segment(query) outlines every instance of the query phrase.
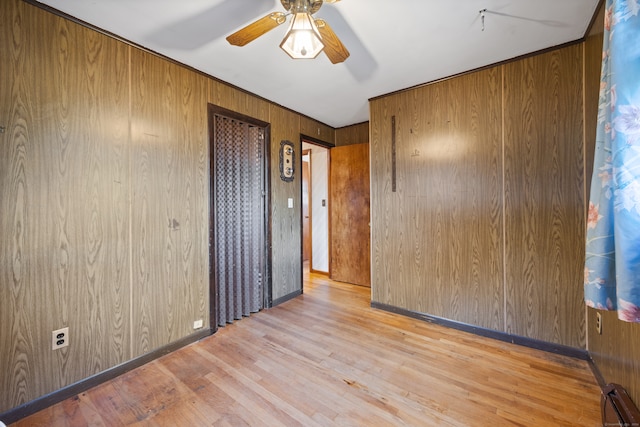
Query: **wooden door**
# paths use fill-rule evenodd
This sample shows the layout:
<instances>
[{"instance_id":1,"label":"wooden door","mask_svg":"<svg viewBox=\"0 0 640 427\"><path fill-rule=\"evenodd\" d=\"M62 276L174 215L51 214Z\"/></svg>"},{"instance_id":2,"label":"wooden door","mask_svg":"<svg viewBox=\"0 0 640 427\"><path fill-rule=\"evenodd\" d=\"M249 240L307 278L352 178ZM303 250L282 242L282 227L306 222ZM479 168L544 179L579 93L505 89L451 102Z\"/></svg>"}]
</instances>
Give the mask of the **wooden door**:
<instances>
[{"instance_id":1,"label":"wooden door","mask_svg":"<svg viewBox=\"0 0 640 427\"><path fill-rule=\"evenodd\" d=\"M370 287L370 192L369 169L369 144L355 144L346 146L331 148L330 154L330 275L333 280L341 281Z\"/></svg>"}]
</instances>

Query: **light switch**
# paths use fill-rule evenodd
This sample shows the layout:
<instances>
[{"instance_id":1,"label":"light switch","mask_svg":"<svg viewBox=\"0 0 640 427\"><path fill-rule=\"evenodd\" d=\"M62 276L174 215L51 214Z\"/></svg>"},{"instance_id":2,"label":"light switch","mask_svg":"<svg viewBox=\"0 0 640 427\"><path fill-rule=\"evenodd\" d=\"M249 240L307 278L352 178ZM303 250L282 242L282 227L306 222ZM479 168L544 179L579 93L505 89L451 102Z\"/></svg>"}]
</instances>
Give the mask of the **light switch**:
<instances>
[{"instance_id":1,"label":"light switch","mask_svg":"<svg viewBox=\"0 0 640 427\"><path fill-rule=\"evenodd\" d=\"M288 208L292 209L294 206L293 198L288 198Z\"/></svg>"}]
</instances>

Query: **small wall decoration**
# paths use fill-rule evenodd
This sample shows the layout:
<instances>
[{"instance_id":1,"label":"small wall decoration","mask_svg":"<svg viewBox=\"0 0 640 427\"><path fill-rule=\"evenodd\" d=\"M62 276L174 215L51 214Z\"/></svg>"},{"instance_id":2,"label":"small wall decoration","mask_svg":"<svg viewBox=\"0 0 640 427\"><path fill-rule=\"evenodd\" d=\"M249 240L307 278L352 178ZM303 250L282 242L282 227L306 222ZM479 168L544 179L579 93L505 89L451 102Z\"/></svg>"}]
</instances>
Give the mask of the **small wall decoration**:
<instances>
[{"instance_id":1,"label":"small wall decoration","mask_svg":"<svg viewBox=\"0 0 640 427\"><path fill-rule=\"evenodd\" d=\"M289 141L283 140L281 143L280 152L279 156L280 160L279 164L280 168L280 176L283 181L289 182L293 181L294 177L294 147L293 143Z\"/></svg>"}]
</instances>

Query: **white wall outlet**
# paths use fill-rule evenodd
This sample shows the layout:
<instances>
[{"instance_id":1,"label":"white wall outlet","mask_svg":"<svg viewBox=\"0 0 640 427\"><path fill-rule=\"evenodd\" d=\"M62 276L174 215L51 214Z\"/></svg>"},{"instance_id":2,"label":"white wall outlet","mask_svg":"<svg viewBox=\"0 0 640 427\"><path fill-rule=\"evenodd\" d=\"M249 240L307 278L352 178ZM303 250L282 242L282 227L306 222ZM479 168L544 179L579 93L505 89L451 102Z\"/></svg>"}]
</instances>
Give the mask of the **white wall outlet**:
<instances>
[{"instance_id":1,"label":"white wall outlet","mask_svg":"<svg viewBox=\"0 0 640 427\"><path fill-rule=\"evenodd\" d=\"M596 323L595 321L596 331L599 333L597 334L602 334L602 317L601 313L597 312L596 315Z\"/></svg>"},{"instance_id":2,"label":"white wall outlet","mask_svg":"<svg viewBox=\"0 0 640 427\"><path fill-rule=\"evenodd\" d=\"M52 331L52 350L56 350L69 345L69 327L64 328Z\"/></svg>"},{"instance_id":3,"label":"white wall outlet","mask_svg":"<svg viewBox=\"0 0 640 427\"><path fill-rule=\"evenodd\" d=\"M288 208L292 209L294 206L294 202L293 198L288 198Z\"/></svg>"},{"instance_id":4,"label":"white wall outlet","mask_svg":"<svg viewBox=\"0 0 640 427\"><path fill-rule=\"evenodd\" d=\"M203 327L203 320L201 319L194 321L193 325L193 329L199 329Z\"/></svg>"}]
</instances>

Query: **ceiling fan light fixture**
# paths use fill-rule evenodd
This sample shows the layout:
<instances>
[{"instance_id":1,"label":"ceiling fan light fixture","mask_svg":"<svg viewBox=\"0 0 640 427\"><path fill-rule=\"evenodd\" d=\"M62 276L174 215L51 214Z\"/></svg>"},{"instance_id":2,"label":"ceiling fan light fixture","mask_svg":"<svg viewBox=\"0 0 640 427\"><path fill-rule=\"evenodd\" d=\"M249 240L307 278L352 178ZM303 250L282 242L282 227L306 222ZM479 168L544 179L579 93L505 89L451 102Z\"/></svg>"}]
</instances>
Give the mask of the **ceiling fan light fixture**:
<instances>
[{"instance_id":1,"label":"ceiling fan light fixture","mask_svg":"<svg viewBox=\"0 0 640 427\"><path fill-rule=\"evenodd\" d=\"M323 42L317 27L310 13L304 12L293 13L290 26L280 46L292 59L314 59L323 50L324 46Z\"/></svg>"}]
</instances>

